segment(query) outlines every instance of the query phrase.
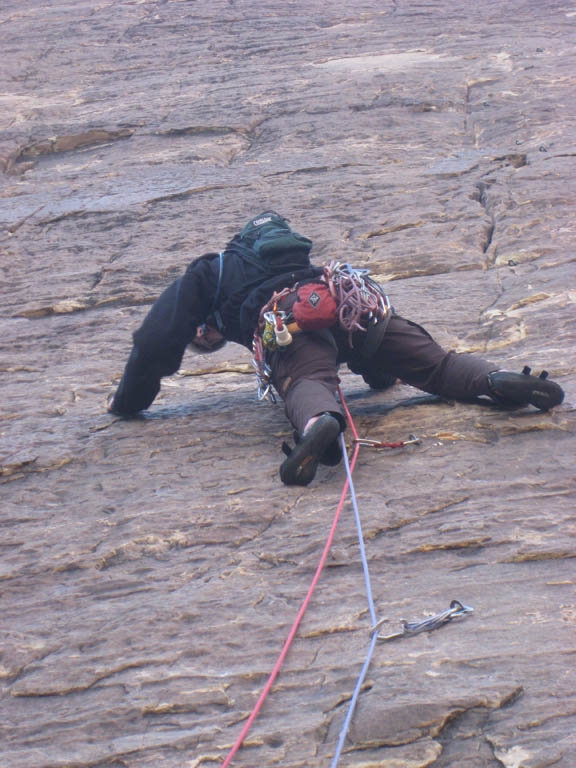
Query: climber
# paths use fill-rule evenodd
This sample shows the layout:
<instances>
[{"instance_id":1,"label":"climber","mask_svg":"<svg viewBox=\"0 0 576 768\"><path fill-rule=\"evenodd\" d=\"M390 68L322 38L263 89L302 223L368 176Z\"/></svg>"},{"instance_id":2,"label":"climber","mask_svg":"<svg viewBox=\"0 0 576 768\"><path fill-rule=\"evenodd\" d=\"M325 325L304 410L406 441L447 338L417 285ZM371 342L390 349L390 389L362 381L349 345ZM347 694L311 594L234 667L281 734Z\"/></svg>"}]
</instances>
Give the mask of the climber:
<instances>
[{"instance_id":1,"label":"climber","mask_svg":"<svg viewBox=\"0 0 576 768\"><path fill-rule=\"evenodd\" d=\"M186 348L210 353L230 340L254 350L260 373L284 400L285 412L295 431L295 448L283 447L287 455L280 468L280 478L286 485L308 485L313 479L319 464L336 465L342 457L337 437L345 427L344 415L336 396L339 366L344 363L373 389L385 389L398 380L443 398L465 401L485 398L502 407L515 408L531 405L544 412L563 402L564 390L544 373L533 377L527 367L522 373L506 372L478 356L443 350L423 327L398 315L390 306L382 287L361 270L334 262L320 267L312 265L308 256L313 242L290 229L286 219L268 210L251 221L220 253L209 253L193 261L182 276L165 289L133 336L132 350L119 385L107 410L125 419L149 407L160 390L161 379L178 371Z\"/></svg>"}]
</instances>

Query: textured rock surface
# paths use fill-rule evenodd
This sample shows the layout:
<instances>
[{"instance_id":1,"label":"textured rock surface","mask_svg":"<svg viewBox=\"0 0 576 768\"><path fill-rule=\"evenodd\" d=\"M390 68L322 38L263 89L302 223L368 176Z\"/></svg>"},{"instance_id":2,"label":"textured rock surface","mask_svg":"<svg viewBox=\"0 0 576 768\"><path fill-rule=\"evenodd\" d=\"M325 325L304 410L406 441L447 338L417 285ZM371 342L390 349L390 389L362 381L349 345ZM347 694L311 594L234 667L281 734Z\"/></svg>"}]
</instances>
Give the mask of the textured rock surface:
<instances>
[{"instance_id":1,"label":"textured rock surface","mask_svg":"<svg viewBox=\"0 0 576 768\"><path fill-rule=\"evenodd\" d=\"M231 346L209 358L189 357L144 418L126 423L109 418L103 407L123 368L133 331L155 297L196 255L223 244L245 218L266 206L282 210L313 241L316 262L334 257L368 267L386 281L397 310L425 324L444 345L485 355L501 366L547 368L567 390L566 402L552 413L502 412L479 406L429 404L391 410L389 406L417 394L406 385L371 395L346 371L342 382L362 434L390 441L418 432L423 445L396 452L363 452L355 475L376 604L387 630L446 608L453 597L475 607L474 615L429 634L378 645L340 764L356 768L514 768L573 767L576 753L574 450L574 253L575 139L573 84L575 11L568 2L436 0L261 1L111 0L4 0L0 14L2 57L0 215L2 363L1 765L10 768L216 766L226 757L272 669L316 568L344 480L343 468L322 471L310 489L284 489L277 478L281 441L290 432L279 407L257 404L246 351ZM328 766L371 635L352 512L345 508L326 569L273 691L233 765Z\"/></svg>"}]
</instances>

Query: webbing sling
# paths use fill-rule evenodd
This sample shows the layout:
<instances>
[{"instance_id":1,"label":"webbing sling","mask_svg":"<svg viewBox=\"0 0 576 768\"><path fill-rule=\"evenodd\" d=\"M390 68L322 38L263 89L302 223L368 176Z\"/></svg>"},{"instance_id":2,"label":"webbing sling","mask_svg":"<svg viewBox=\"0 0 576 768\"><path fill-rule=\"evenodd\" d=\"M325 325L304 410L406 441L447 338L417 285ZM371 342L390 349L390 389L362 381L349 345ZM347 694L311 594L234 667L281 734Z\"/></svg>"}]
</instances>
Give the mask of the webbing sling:
<instances>
[{"instance_id":1,"label":"webbing sling","mask_svg":"<svg viewBox=\"0 0 576 768\"><path fill-rule=\"evenodd\" d=\"M221 250L219 254L219 271L216 291L207 317L213 317L215 321L217 330L223 334L224 328L220 310L218 308L218 304L220 297L223 275L223 262L224 254Z\"/></svg>"}]
</instances>

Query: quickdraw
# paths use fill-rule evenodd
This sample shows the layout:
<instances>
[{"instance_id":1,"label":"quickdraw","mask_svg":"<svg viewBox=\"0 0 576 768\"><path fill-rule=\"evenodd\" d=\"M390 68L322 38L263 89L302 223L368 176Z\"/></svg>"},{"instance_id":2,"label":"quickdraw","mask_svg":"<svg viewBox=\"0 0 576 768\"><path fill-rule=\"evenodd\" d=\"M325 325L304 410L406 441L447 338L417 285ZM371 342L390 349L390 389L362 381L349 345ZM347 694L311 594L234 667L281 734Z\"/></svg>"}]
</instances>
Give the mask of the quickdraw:
<instances>
[{"instance_id":1,"label":"quickdraw","mask_svg":"<svg viewBox=\"0 0 576 768\"><path fill-rule=\"evenodd\" d=\"M287 288L278 293L275 292L269 301L261 308L258 326L254 334L252 348L253 353L252 362L257 377L257 395L259 402L266 399L275 404L277 399L272 387L271 376L271 368L266 359L266 352L284 348L291 343L292 337L286 325L286 313L277 309L279 301L292 292L293 288Z\"/></svg>"},{"instance_id":2,"label":"quickdraw","mask_svg":"<svg viewBox=\"0 0 576 768\"><path fill-rule=\"evenodd\" d=\"M378 635L376 639L385 641L394 640L402 637L415 635L427 631L432 631L457 618L468 615L474 612L473 608L465 605L457 600L452 600L448 609L433 616L417 622L409 622L404 619L400 620L402 628L400 631L389 635ZM383 623L383 621L376 623L374 630Z\"/></svg>"},{"instance_id":3,"label":"quickdraw","mask_svg":"<svg viewBox=\"0 0 576 768\"><path fill-rule=\"evenodd\" d=\"M277 403L277 399L272 388L271 377L271 368L265 359L265 355L262 337L256 333L253 338L252 363L256 375L257 383L257 396L259 401L268 400L273 403Z\"/></svg>"},{"instance_id":4,"label":"quickdraw","mask_svg":"<svg viewBox=\"0 0 576 768\"><path fill-rule=\"evenodd\" d=\"M393 449L402 447L413 444L417 445L421 444L421 440L413 434L409 434L409 439L393 443L388 443L366 438L354 438L353 442L361 446L364 446L378 448L388 448Z\"/></svg>"}]
</instances>

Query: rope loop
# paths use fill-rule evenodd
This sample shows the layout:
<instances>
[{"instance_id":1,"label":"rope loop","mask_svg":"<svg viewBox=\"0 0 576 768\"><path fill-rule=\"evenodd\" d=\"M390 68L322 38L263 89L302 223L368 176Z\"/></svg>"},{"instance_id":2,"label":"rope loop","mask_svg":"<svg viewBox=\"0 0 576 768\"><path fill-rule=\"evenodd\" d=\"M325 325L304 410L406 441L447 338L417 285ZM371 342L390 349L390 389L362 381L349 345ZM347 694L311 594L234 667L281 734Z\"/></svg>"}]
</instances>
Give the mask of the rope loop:
<instances>
[{"instance_id":1,"label":"rope loop","mask_svg":"<svg viewBox=\"0 0 576 768\"><path fill-rule=\"evenodd\" d=\"M335 260L323 266L323 276L332 294L338 305L339 326L348 333L349 343L352 347L352 334L356 331L366 332L368 324L380 322L391 311L389 301L381 286L369 276L369 270L354 268L347 264L341 264Z\"/></svg>"}]
</instances>

